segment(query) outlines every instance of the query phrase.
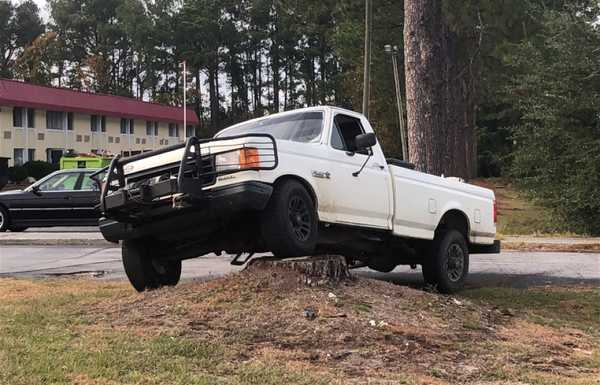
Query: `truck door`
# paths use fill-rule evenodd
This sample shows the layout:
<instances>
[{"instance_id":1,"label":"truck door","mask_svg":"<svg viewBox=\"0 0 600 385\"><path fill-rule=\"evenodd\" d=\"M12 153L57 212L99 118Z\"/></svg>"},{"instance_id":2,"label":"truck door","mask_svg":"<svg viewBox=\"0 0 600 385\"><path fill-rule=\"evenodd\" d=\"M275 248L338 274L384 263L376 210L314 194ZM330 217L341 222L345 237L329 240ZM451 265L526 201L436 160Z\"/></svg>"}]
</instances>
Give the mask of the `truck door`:
<instances>
[{"instance_id":1,"label":"truck door","mask_svg":"<svg viewBox=\"0 0 600 385\"><path fill-rule=\"evenodd\" d=\"M390 177L382 155L379 151L371 157L360 174L356 177L352 175L359 170L367 160L370 151L356 151L354 140L356 136L366 132L359 118L343 114L337 114L333 117L329 140L330 154L330 184L335 210L336 222L377 228L388 229L391 215L390 188Z\"/></svg>"}]
</instances>

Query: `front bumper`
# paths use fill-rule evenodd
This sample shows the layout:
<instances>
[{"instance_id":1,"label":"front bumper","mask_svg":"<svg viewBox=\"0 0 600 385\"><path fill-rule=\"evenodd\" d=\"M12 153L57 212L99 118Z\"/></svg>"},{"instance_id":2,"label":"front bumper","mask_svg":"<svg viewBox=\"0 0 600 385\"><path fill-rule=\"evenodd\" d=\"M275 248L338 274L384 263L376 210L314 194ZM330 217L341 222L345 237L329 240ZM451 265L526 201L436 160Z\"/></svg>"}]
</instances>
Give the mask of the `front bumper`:
<instances>
[{"instance_id":1,"label":"front bumper","mask_svg":"<svg viewBox=\"0 0 600 385\"><path fill-rule=\"evenodd\" d=\"M147 217L139 223L122 222L117 220L103 217L99 222L100 230L106 240L113 242L121 240L148 237L157 237L189 230L192 226L201 226L208 229L214 225L214 221L222 221L226 216L230 216L243 211L261 211L266 207L274 188L269 184L256 181L249 181L241 183L203 191L202 198L179 208L163 207L156 209L155 213L149 212Z\"/></svg>"}]
</instances>

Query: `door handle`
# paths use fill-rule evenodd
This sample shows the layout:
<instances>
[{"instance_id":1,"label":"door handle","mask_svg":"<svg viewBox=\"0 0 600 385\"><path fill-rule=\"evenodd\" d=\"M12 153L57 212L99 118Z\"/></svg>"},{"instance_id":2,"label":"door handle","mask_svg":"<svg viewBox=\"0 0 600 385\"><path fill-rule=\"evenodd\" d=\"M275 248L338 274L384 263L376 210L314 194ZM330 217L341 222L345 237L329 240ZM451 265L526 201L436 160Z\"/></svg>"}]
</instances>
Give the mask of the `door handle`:
<instances>
[{"instance_id":1,"label":"door handle","mask_svg":"<svg viewBox=\"0 0 600 385\"><path fill-rule=\"evenodd\" d=\"M378 162L373 162L372 165L373 168L379 168L380 170L384 170L385 168L386 167Z\"/></svg>"}]
</instances>

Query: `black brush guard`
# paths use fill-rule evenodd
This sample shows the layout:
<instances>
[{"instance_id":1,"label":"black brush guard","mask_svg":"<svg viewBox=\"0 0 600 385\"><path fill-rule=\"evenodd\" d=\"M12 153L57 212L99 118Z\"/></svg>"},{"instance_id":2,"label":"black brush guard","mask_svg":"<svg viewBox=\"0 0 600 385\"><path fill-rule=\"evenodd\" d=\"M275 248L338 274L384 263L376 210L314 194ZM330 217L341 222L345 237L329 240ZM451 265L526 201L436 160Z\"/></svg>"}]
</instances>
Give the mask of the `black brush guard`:
<instances>
[{"instance_id":1,"label":"black brush guard","mask_svg":"<svg viewBox=\"0 0 600 385\"><path fill-rule=\"evenodd\" d=\"M278 165L278 156L275 138L267 134L247 134L243 135L209 139L200 139L196 137L189 137L185 143L124 158L117 156L111 162L108 168L106 178L101 190L100 209L105 217L125 222L132 222L150 212L162 208L165 212L165 206L172 205L166 209L180 208L187 203L196 205L206 198L204 188L214 184L219 176L247 171L274 170ZM125 174L125 167L131 163L181 149L184 148L182 159L178 162L158 166L130 175ZM217 171L216 157L227 153L240 151L246 149L253 149L259 152L259 161L250 166L246 165L242 170L239 163L230 163L218 166L230 168ZM168 175L177 175L177 179L169 177L165 180L150 182L152 178ZM241 144L226 143L241 139L245 139ZM208 154L202 154L203 144L208 150ZM164 197L177 197L170 200Z\"/></svg>"}]
</instances>

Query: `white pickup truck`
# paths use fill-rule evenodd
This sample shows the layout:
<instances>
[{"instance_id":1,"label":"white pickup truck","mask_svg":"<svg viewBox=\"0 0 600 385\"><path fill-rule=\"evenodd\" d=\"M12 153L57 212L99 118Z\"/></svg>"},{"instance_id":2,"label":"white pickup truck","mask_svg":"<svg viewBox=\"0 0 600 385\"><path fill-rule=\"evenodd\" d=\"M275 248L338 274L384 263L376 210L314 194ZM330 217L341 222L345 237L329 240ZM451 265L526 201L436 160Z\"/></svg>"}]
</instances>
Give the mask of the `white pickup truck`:
<instances>
[{"instance_id":1,"label":"white pickup truck","mask_svg":"<svg viewBox=\"0 0 600 385\"><path fill-rule=\"evenodd\" d=\"M276 114L244 122L225 129L210 139L189 138L186 143L126 158L115 158L110 166L102 191L100 228L107 241L122 241L122 252L125 271L132 285L139 291L178 283L181 273L181 261L210 253L228 253L236 255L232 263L243 263L240 259L259 253L271 252L280 258L326 253L344 255L351 266L367 266L378 271L389 272L399 265L422 266L425 281L444 293L451 293L461 289L468 273L469 253L499 253L500 243L496 240L496 205L493 191L465 183L457 178L444 178L415 171L411 164L393 159L386 159L370 124L363 115L335 107L314 107Z\"/></svg>"}]
</instances>

